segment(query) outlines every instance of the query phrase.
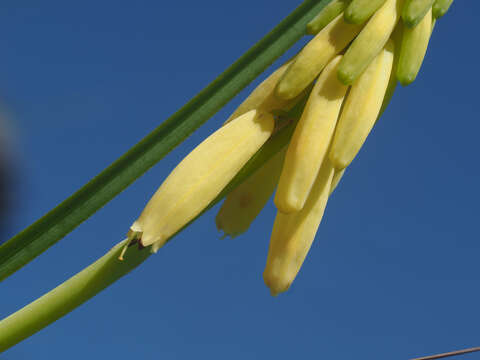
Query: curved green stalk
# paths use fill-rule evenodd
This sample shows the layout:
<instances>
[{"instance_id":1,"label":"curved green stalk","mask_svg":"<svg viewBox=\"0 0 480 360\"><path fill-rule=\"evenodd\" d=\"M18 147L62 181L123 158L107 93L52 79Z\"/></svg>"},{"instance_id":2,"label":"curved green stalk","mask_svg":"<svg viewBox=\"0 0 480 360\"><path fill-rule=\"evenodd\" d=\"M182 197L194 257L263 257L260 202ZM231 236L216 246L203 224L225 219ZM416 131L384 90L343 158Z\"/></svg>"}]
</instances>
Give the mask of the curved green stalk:
<instances>
[{"instance_id":1,"label":"curved green stalk","mask_svg":"<svg viewBox=\"0 0 480 360\"><path fill-rule=\"evenodd\" d=\"M89 299L115 281L129 272L145 260L150 254L149 250L137 251L129 251L127 261L119 261L118 258L122 249L128 240L125 240L117 245L105 255L88 267L48 293L0 322L0 352L4 351L17 343L30 336L71 311Z\"/></svg>"},{"instance_id":2,"label":"curved green stalk","mask_svg":"<svg viewBox=\"0 0 480 360\"><path fill-rule=\"evenodd\" d=\"M12 274L61 239L112 199L133 182L205 122L305 34L306 25L330 0L305 0L301 5L209 85L150 134L70 197L33 224L0 246L0 281Z\"/></svg>"}]
</instances>

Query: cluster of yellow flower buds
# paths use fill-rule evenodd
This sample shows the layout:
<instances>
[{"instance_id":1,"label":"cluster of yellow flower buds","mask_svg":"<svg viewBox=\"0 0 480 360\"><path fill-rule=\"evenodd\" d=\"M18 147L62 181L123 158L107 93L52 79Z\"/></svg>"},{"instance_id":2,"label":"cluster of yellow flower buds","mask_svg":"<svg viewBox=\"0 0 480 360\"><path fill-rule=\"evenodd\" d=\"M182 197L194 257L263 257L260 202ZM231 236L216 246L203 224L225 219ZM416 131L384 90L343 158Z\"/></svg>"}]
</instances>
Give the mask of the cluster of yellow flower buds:
<instances>
[{"instance_id":1,"label":"cluster of yellow flower buds","mask_svg":"<svg viewBox=\"0 0 480 360\"><path fill-rule=\"evenodd\" d=\"M169 175L131 227L130 236L156 252L168 239L199 214L212 202L250 159L269 139L276 130L276 113L289 111L303 98L308 97L289 143L227 196L216 218L217 227L232 237L245 232L277 188L274 201L278 211L273 227L264 278L273 295L287 290L296 276L313 242L329 197L339 182L345 170L356 156L374 125L388 103L398 81L406 86L416 78L424 58L435 20L447 11L453 0L333 0L307 25L307 32L315 36L296 56L277 70L258 86L230 117L224 125L193 150Z\"/></svg>"}]
</instances>

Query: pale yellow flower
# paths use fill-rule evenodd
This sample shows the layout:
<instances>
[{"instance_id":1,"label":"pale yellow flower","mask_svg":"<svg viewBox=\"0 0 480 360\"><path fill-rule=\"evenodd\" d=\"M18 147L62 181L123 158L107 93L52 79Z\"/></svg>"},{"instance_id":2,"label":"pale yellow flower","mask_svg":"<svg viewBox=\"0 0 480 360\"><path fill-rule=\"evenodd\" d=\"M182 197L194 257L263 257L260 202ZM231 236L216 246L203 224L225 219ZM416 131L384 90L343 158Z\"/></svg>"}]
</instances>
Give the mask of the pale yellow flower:
<instances>
[{"instance_id":1,"label":"pale yellow flower","mask_svg":"<svg viewBox=\"0 0 480 360\"><path fill-rule=\"evenodd\" d=\"M152 245L152 251L156 252L167 240L208 206L246 163L270 137L274 129L274 120L272 115L252 110L223 126L205 140L180 162L160 187L145 208L140 216L131 227L131 231L140 235L140 243L144 246Z\"/></svg>"}]
</instances>

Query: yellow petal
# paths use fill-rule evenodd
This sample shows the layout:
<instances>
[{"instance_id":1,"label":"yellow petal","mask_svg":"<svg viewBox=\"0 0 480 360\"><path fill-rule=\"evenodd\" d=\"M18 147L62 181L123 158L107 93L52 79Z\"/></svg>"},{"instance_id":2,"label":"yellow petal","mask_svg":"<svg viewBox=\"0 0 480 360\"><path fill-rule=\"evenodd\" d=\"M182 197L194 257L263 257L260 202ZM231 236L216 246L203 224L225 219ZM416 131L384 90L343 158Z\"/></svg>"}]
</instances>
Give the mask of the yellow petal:
<instances>
[{"instance_id":1,"label":"yellow petal","mask_svg":"<svg viewBox=\"0 0 480 360\"><path fill-rule=\"evenodd\" d=\"M359 25L346 24L343 19L343 14L340 14L308 43L297 56L295 60L287 70L277 86L276 90L276 94L279 98L286 99L296 98L317 77L327 64L349 44L360 31L362 27Z\"/></svg>"},{"instance_id":2,"label":"yellow petal","mask_svg":"<svg viewBox=\"0 0 480 360\"><path fill-rule=\"evenodd\" d=\"M343 169L349 165L355 157L362 146L376 121L382 105L390 78L394 55L394 46L391 40L374 60L360 77L353 85L347 97L338 122L329 156L335 168L339 169Z\"/></svg>"},{"instance_id":3,"label":"yellow petal","mask_svg":"<svg viewBox=\"0 0 480 360\"><path fill-rule=\"evenodd\" d=\"M270 289L272 295L276 295L287 290L295 278L301 267L311 246L314 239L325 210L330 191L334 169L327 158L320 171L307 201L303 209L299 212L288 214L278 212L275 221L271 237L266 266L263 275L264 280L266 284Z\"/></svg>"},{"instance_id":4,"label":"yellow petal","mask_svg":"<svg viewBox=\"0 0 480 360\"><path fill-rule=\"evenodd\" d=\"M225 234L234 237L239 235L247 230L266 204L273 193L278 182L286 150L285 148L278 153L228 195L216 217L216 225L219 230L223 230Z\"/></svg>"},{"instance_id":5,"label":"yellow petal","mask_svg":"<svg viewBox=\"0 0 480 360\"><path fill-rule=\"evenodd\" d=\"M323 71L311 93L302 115L298 123L288 148L278 187L275 198L275 204L280 211L286 213L298 211L302 209L309 194L328 149L337 121L341 106L348 87L340 83L336 75L341 56L337 56Z\"/></svg>"},{"instance_id":6,"label":"yellow petal","mask_svg":"<svg viewBox=\"0 0 480 360\"><path fill-rule=\"evenodd\" d=\"M222 127L205 140L183 159L167 178L149 202L140 216L131 227L132 231L141 232L141 245L146 246L154 244L151 250L156 251L173 235L209 205L212 200L216 197L246 163L260 148L272 134L274 127L274 121L271 115L253 110L241 116Z\"/></svg>"}]
</instances>

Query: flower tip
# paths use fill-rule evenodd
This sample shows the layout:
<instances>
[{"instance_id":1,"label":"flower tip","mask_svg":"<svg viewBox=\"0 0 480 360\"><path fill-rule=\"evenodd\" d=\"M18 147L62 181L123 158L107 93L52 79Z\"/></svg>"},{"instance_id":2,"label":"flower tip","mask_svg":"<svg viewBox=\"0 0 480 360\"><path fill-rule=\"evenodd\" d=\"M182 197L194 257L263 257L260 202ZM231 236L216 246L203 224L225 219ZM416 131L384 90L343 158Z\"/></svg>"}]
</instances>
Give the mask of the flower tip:
<instances>
[{"instance_id":1,"label":"flower tip","mask_svg":"<svg viewBox=\"0 0 480 360\"><path fill-rule=\"evenodd\" d=\"M402 17L403 22L406 26L410 28L414 28L419 22L422 19L420 18L411 16L410 14L403 14Z\"/></svg>"},{"instance_id":2,"label":"flower tip","mask_svg":"<svg viewBox=\"0 0 480 360\"><path fill-rule=\"evenodd\" d=\"M274 203L278 211L284 214L289 214L301 211L304 205L304 201L303 203L298 199L286 198L279 193L279 191L277 191L277 193L274 199Z\"/></svg>"},{"instance_id":3,"label":"flower tip","mask_svg":"<svg viewBox=\"0 0 480 360\"><path fill-rule=\"evenodd\" d=\"M135 221L130 227L130 228L127 234L127 238L131 239L132 240L136 239L140 237L143 231L143 229L139 222L137 221Z\"/></svg>"},{"instance_id":4,"label":"flower tip","mask_svg":"<svg viewBox=\"0 0 480 360\"><path fill-rule=\"evenodd\" d=\"M275 93L274 94L278 99L287 100L291 100L295 98L295 97L299 94L292 90L292 86L286 81L281 80L275 89Z\"/></svg>"},{"instance_id":5,"label":"flower tip","mask_svg":"<svg viewBox=\"0 0 480 360\"><path fill-rule=\"evenodd\" d=\"M162 241L158 241L154 243L153 243L150 250L152 254L156 254L160 248L162 248L164 244L166 243Z\"/></svg>"},{"instance_id":6,"label":"flower tip","mask_svg":"<svg viewBox=\"0 0 480 360\"><path fill-rule=\"evenodd\" d=\"M334 168L338 171L342 171L343 170L350 165L351 161L349 157L348 160L346 154L342 154L342 149L338 150L334 147L330 153L329 155L329 159Z\"/></svg>"},{"instance_id":7,"label":"flower tip","mask_svg":"<svg viewBox=\"0 0 480 360\"><path fill-rule=\"evenodd\" d=\"M290 283L285 286L269 286L270 294L272 297L276 297L282 293L286 292L289 288L290 287Z\"/></svg>"},{"instance_id":8,"label":"flower tip","mask_svg":"<svg viewBox=\"0 0 480 360\"><path fill-rule=\"evenodd\" d=\"M277 297L279 294L279 292L277 292L272 289L270 289L270 295L273 297Z\"/></svg>"},{"instance_id":9,"label":"flower tip","mask_svg":"<svg viewBox=\"0 0 480 360\"><path fill-rule=\"evenodd\" d=\"M259 122L261 125L261 130L270 134L272 134L275 128L275 120L272 114L268 112L262 112L255 110L251 110L256 112L254 113L255 121Z\"/></svg>"},{"instance_id":10,"label":"flower tip","mask_svg":"<svg viewBox=\"0 0 480 360\"><path fill-rule=\"evenodd\" d=\"M308 23L306 27L306 33L309 35L316 35L317 32L314 24L310 23Z\"/></svg>"},{"instance_id":11,"label":"flower tip","mask_svg":"<svg viewBox=\"0 0 480 360\"><path fill-rule=\"evenodd\" d=\"M346 7L348 8L344 11L344 21L348 24L352 24L357 25L362 23L362 19L360 19L357 15L355 11L353 11L350 7Z\"/></svg>"},{"instance_id":12,"label":"flower tip","mask_svg":"<svg viewBox=\"0 0 480 360\"><path fill-rule=\"evenodd\" d=\"M407 75L397 73L397 78L401 85L404 86L404 87L409 85L415 81L416 77L414 74L405 74Z\"/></svg>"},{"instance_id":13,"label":"flower tip","mask_svg":"<svg viewBox=\"0 0 480 360\"><path fill-rule=\"evenodd\" d=\"M216 225L217 229L219 232L223 232L223 234L221 234L220 240L223 240L229 237L232 239L236 237L240 234L239 232L235 232L231 229L228 228L227 224L224 224L221 217L218 213L216 219Z\"/></svg>"},{"instance_id":14,"label":"flower tip","mask_svg":"<svg viewBox=\"0 0 480 360\"><path fill-rule=\"evenodd\" d=\"M337 77L340 82L345 85L352 85L355 80L355 78L353 74L341 68L340 67L337 73Z\"/></svg>"},{"instance_id":15,"label":"flower tip","mask_svg":"<svg viewBox=\"0 0 480 360\"><path fill-rule=\"evenodd\" d=\"M269 288L271 296L275 297L282 293L287 291L290 287L293 280L288 280L283 276L277 276L270 271L266 268L263 274L263 278L266 286Z\"/></svg>"}]
</instances>

